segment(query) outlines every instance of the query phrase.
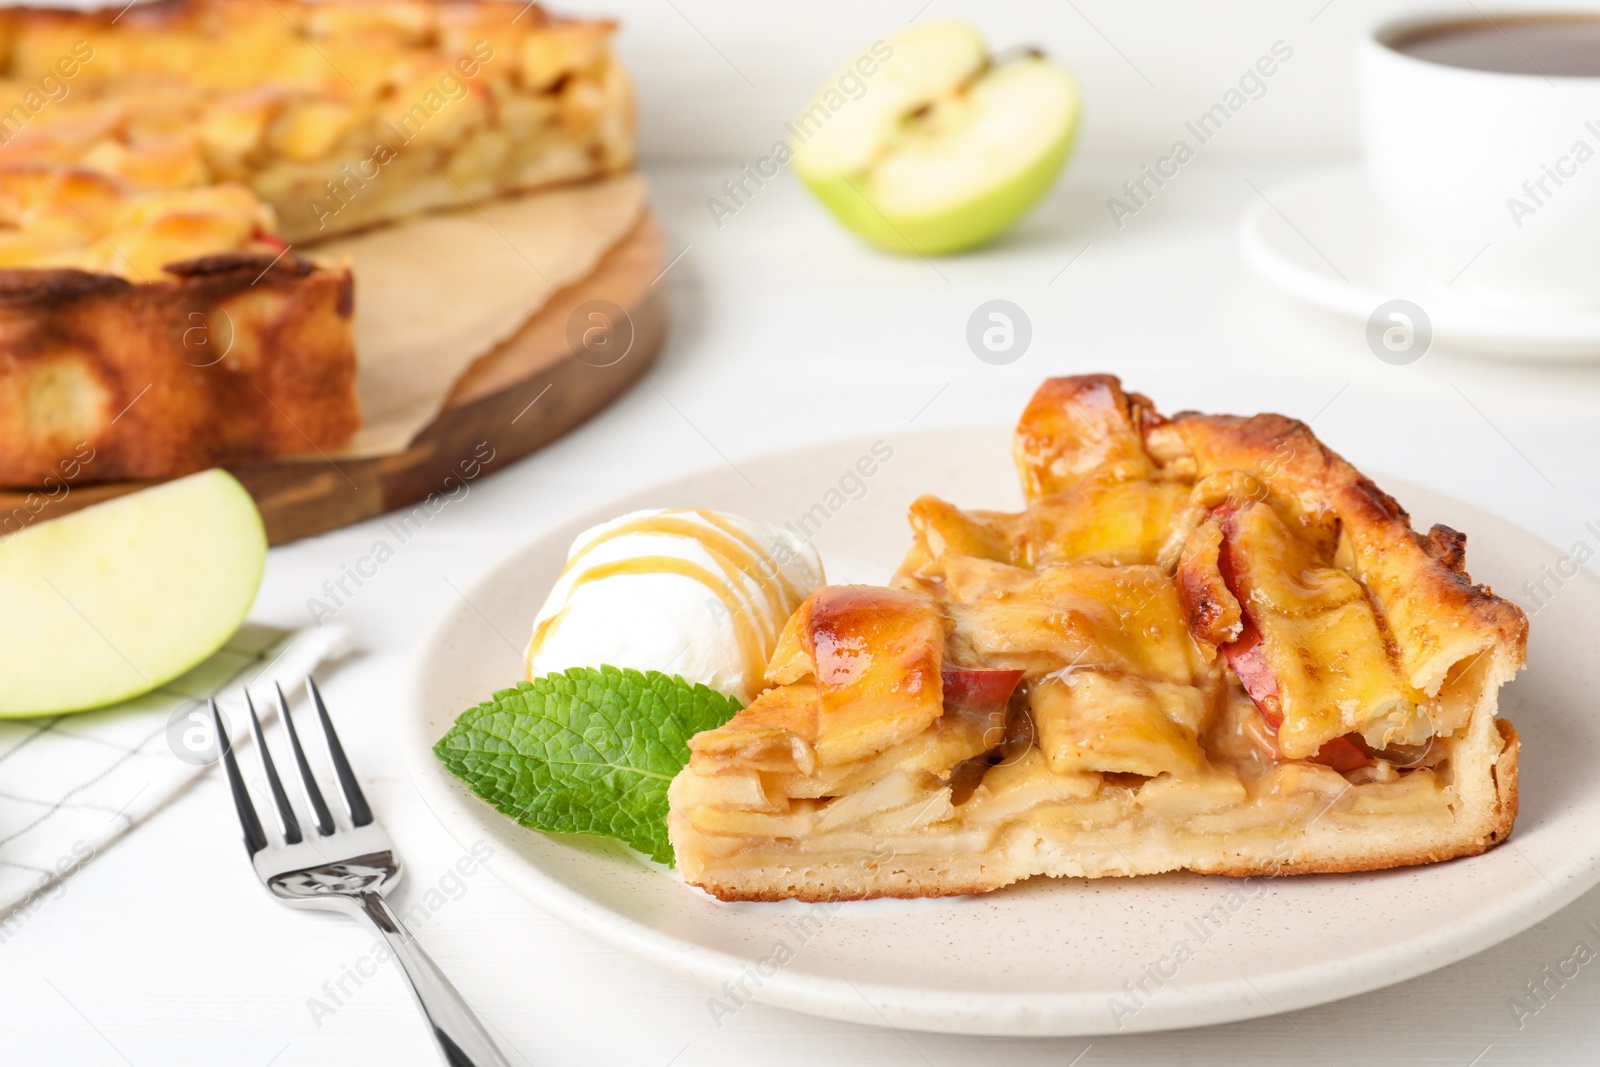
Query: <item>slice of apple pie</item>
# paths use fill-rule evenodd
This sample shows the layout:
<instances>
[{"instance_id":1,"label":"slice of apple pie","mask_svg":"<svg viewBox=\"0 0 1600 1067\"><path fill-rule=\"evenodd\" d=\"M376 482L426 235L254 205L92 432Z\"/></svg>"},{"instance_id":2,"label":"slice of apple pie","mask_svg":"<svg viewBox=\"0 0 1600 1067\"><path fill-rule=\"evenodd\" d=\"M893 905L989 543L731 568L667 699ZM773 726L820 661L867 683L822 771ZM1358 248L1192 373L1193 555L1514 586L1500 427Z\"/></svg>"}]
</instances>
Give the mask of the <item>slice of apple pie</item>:
<instances>
[{"instance_id":1,"label":"slice of apple pie","mask_svg":"<svg viewBox=\"0 0 1600 1067\"><path fill-rule=\"evenodd\" d=\"M159 478L344 444L361 421L355 392L356 356L350 328L355 284L348 266L298 257L270 234L270 212L242 186L231 183L189 190L139 190L79 167L0 167L0 485L36 485L66 469L64 457L93 458L82 466L82 481Z\"/></svg>"},{"instance_id":2,"label":"slice of apple pie","mask_svg":"<svg viewBox=\"0 0 1600 1067\"><path fill-rule=\"evenodd\" d=\"M1163 416L1108 375L1047 380L1021 418L1014 450L1028 506L1020 513L968 512L929 496L911 505L913 545L891 587L822 587L791 616L766 672L769 687L726 725L693 738L690 763L671 784L670 834L685 879L726 900L828 899L977 893L1035 875L1094 877L1188 870L1234 875L1361 871L1478 854L1508 836L1517 810L1517 733L1496 715L1497 691L1523 664L1527 621L1519 609L1466 577L1463 534L1439 525L1419 536L1398 504L1317 440L1306 425L1280 416Z\"/></svg>"}]
</instances>

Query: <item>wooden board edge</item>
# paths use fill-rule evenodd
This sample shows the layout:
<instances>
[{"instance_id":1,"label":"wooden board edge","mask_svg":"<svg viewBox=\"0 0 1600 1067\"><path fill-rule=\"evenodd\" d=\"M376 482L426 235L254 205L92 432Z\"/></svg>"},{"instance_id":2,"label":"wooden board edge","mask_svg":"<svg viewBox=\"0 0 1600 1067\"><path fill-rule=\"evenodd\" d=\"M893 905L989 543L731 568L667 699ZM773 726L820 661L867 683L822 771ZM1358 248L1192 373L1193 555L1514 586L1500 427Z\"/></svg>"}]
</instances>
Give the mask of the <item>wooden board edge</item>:
<instances>
[{"instance_id":1,"label":"wooden board edge","mask_svg":"<svg viewBox=\"0 0 1600 1067\"><path fill-rule=\"evenodd\" d=\"M659 224L647 209L634 231L606 253L593 273L560 290L513 336L474 363L460 378L445 409L402 453L378 457L324 460L300 457L229 468L258 502L271 545L286 544L411 506L410 520L419 518L414 504L432 508L459 492L456 486L508 466L581 424L623 393L653 362L665 338L668 318L665 292L652 284L663 260ZM159 483L142 481L55 485L31 491L0 491L0 536ZM565 350L565 322L580 305L595 299L611 301L626 312L634 338L624 357L603 367ZM535 368L520 376L514 371L519 359Z\"/></svg>"}]
</instances>

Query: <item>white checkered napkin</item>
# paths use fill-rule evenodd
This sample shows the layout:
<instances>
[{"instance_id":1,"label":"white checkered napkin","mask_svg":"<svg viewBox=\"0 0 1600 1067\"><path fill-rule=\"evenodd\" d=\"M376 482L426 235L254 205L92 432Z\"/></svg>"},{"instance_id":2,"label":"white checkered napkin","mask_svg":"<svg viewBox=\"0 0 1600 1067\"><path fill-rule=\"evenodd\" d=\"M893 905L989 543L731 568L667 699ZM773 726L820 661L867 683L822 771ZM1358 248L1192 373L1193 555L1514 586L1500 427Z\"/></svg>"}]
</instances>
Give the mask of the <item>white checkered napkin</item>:
<instances>
[{"instance_id":1,"label":"white checkered napkin","mask_svg":"<svg viewBox=\"0 0 1600 1067\"><path fill-rule=\"evenodd\" d=\"M205 707L197 702L216 695L235 741L248 733L242 693L246 684L264 713L263 696L270 700L274 680L290 693L323 661L343 653L349 642L347 629L333 625L293 632L247 623L220 651L184 675L146 695L103 710L45 718L0 720L0 918L53 886L167 802L209 766L202 757L179 758L187 729L199 729L200 748L211 742L204 718L190 722L188 715Z\"/></svg>"}]
</instances>

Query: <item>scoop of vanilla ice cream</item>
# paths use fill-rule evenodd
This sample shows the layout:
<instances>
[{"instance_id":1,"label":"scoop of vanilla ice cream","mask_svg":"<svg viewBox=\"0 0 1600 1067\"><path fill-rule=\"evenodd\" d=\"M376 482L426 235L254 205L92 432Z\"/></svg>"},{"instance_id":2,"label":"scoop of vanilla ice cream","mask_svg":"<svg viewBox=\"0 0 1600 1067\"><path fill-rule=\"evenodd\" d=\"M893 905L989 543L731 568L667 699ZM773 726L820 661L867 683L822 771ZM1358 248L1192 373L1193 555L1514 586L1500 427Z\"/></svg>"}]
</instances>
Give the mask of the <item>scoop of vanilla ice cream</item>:
<instances>
[{"instance_id":1,"label":"scoop of vanilla ice cream","mask_svg":"<svg viewBox=\"0 0 1600 1067\"><path fill-rule=\"evenodd\" d=\"M782 627L801 601L824 580L823 565L814 547L787 529L713 510L668 510L631 512L579 534L569 552L567 566L536 617L527 657L529 678L577 667L610 666L675 674L748 703L760 689L763 670Z\"/></svg>"}]
</instances>

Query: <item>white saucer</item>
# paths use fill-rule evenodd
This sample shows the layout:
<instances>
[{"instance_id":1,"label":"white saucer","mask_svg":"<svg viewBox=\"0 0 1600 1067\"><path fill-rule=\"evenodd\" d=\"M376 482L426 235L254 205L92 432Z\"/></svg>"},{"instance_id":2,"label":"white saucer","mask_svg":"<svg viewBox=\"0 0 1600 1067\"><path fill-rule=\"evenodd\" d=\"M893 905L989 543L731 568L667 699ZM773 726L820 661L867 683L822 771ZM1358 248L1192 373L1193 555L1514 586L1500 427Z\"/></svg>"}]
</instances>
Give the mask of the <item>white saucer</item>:
<instances>
[{"instance_id":1,"label":"white saucer","mask_svg":"<svg viewBox=\"0 0 1600 1067\"><path fill-rule=\"evenodd\" d=\"M430 810L464 847L487 842L495 851L486 866L531 902L613 946L702 983L724 1011L739 1007L734 984L764 1003L872 1025L980 1034L1055 1035L1145 1031L1212 1024L1294 1010L1378 988L1446 965L1524 931L1600 881L1600 718L1593 707L1600 676L1592 635L1600 610L1600 581L1581 573L1542 607L1533 627L1526 672L1502 694L1501 711L1523 734L1521 810L1511 841L1485 855L1429 866L1359 874L1240 880L1185 874L1094 881L1036 879L985 896L827 905L721 903L620 845L523 829L469 793L430 751L458 713L522 677L520 647L576 532L619 513L647 507L710 507L780 523L810 513L873 444L866 440L816 445L722 467L642 491L552 528L482 573L422 641L397 727L409 770ZM871 479L869 491L832 513L814 539L832 582L885 581L906 549L905 507L922 491L980 508L1019 506L1006 430L949 430L891 436L892 456ZM1471 533L1468 565L1474 578L1509 591L1559 553L1515 526L1446 498L1384 479L1424 528L1437 520ZM1166 968L1179 941L1194 952L1180 968ZM1196 932L1219 908L1228 918L1217 931ZM1146 985L1128 1015L1128 984ZM781 942L793 958L774 957Z\"/></svg>"},{"instance_id":2,"label":"white saucer","mask_svg":"<svg viewBox=\"0 0 1600 1067\"><path fill-rule=\"evenodd\" d=\"M1347 165L1311 173L1273 188L1256 198L1241 217L1240 240L1246 260L1264 279L1293 296L1315 306L1364 321L1384 302L1404 298L1423 308L1431 321L1434 343L1510 359L1600 360L1600 314L1592 311L1554 311L1498 307L1424 268L1423 254L1387 213L1361 166ZM1470 270L1470 260L1462 259L1462 275Z\"/></svg>"}]
</instances>

